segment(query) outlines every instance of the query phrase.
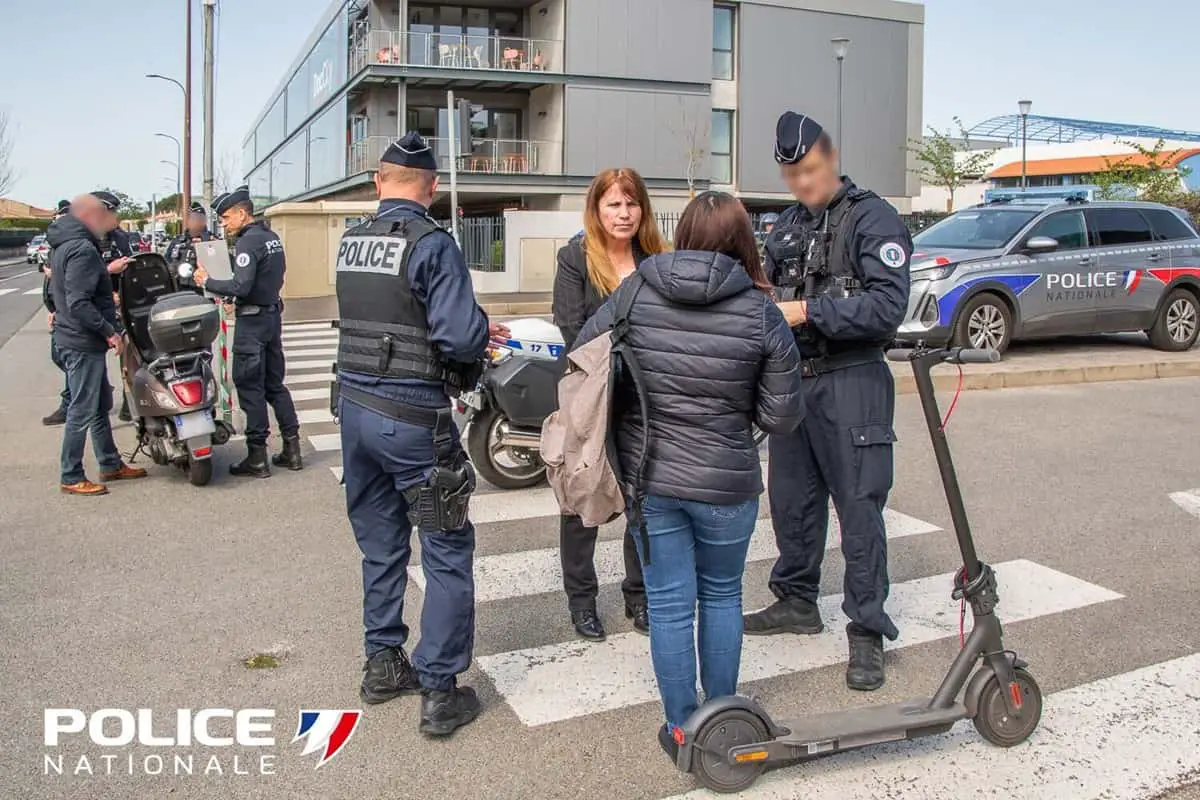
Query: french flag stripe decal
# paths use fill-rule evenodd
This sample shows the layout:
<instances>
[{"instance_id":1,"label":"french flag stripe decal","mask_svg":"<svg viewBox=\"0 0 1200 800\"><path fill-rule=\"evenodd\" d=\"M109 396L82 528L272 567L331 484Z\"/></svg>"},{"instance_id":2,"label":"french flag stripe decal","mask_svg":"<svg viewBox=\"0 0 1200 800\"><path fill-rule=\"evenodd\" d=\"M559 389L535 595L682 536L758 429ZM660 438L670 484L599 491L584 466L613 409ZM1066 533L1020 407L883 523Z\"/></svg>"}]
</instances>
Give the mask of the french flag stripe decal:
<instances>
[{"instance_id":1,"label":"french flag stripe decal","mask_svg":"<svg viewBox=\"0 0 1200 800\"><path fill-rule=\"evenodd\" d=\"M360 719L360 711L348 711L343 713L328 742L322 761L328 760L341 748L353 733Z\"/></svg>"}]
</instances>

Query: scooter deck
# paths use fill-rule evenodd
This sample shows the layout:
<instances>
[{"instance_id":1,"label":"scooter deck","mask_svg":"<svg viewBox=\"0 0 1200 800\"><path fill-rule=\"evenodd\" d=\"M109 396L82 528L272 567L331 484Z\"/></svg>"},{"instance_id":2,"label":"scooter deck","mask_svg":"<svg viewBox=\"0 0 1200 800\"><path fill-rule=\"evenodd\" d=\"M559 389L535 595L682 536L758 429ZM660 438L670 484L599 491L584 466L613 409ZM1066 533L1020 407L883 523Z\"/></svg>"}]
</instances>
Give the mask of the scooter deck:
<instances>
[{"instance_id":1,"label":"scooter deck","mask_svg":"<svg viewBox=\"0 0 1200 800\"><path fill-rule=\"evenodd\" d=\"M963 704L957 703L947 708L931 708L928 700L923 699L878 706L825 713L798 720L777 722L782 727L788 729L789 733L777 739L776 744L801 749L800 756L812 756L885 742L902 740L940 733L950 729L957 721L967 718L968 712Z\"/></svg>"}]
</instances>

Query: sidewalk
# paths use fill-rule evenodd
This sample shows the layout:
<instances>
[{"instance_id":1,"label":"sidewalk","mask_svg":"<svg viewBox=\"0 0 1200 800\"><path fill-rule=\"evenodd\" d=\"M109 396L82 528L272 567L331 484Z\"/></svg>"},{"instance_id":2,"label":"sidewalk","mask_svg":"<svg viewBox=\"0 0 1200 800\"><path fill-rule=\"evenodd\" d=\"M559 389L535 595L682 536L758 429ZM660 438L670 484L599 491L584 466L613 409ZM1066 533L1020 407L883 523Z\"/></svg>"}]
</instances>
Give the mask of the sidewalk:
<instances>
[{"instance_id":1,"label":"sidewalk","mask_svg":"<svg viewBox=\"0 0 1200 800\"><path fill-rule=\"evenodd\" d=\"M484 295L480 297L480 304L491 317L519 316L537 316L550 314L551 293L506 293ZM337 318L337 303L336 296L285 300L284 323L327 321Z\"/></svg>"}]
</instances>

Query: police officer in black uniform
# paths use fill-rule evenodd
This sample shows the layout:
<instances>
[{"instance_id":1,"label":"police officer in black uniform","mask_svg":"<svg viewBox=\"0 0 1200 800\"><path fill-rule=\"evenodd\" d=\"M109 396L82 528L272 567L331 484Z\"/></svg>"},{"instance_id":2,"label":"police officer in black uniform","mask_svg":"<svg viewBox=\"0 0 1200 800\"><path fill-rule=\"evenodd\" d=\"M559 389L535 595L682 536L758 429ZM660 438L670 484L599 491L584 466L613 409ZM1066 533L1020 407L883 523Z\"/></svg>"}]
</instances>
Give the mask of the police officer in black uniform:
<instances>
[{"instance_id":1,"label":"police officer in black uniform","mask_svg":"<svg viewBox=\"0 0 1200 800\"><path fill-rule=\"evenodd\" d=\"M476 302L465 258L451 235L427 214L438 187L437 164L428 145L415 132L392 144L383 155L374 181L381 200L376 214L343 235L336 261L339 340L333 406L339 416L347 512L362 556L366 664L360 694L365 703L381 703L405 693L422 691L420 732L435 736L447 735L476 718L481 706L474 690L457 684L457 676L469 668L474 642L474 530L466 511L476 481L452 419L448 395L475 384L491 331L499 332ZM426 582L419 639L411 663L404 649L410 630L402 619L413 526L418 530Z\"/></svg>"},{"instance_id":2,"label":"police officer in black uniform","mask_svg":"<svg viewBox=\"0 0 1200 800\"><path fill-rule=\"evenodd\" d=\"M228 237L233 237L233 277L227 280L211 279L202 267L197 266L193 275L195 284L209 292L232 300L235 305L236 322L232 355L232 378L237 390L239 403L246 416L246 435L248 454L244 460L229 467L232 475L264 478L270 476L270 463L293 470L302 469L298 418L290 392L284 384L285 364L282 346L282 302L280 298L286 267L283 246L277 235L267 229L264 223L255 220L248 186L242 186L215 199L212 208L219 215ZM268 403L273 410L283 437L283 449L268 462L267 445L269 426Z\"/></svg>"},{"instance_id":3,"label":"police officer in black uniform","mask_svg":"<svg viewBox=\"0 0 1200 800\"><path fill-rule=\"evenodd\" d=\"M108 268L115 302L120 289L120 276L129 260L133 255L130 241L127 233L119 227L118 211L120 204L120 199L108 191L101 190L90 193L96 197L110 214L111 230L98 242L102 258ZM128 398L124 390L124 379L116 381L122 395L122 403L118 414L119 420L127 422L132 421L128 403Z\"/></svg>"},{"instance_id":4,"label":"police officer in black uniform","mask_svg":"<svg viewBox=\"0 0 1200 800\"><path fill-rule=\"evenodd\" d=\"M899 215L887 202L837 173L837 154L828 136L814 119L787 111L778 121L775 156L790 190L800 202L782 213L766 242L766 267L784 296L781 307L795 331L803 362L807 416L795 434L770 436L769 500L779 556L769 582L778 601L744 618L746 634L819 633L824 626L816 604L828 527L828 504L831 496L840 522L846 565L843 610L849 618L847 685L854 690L875 690L884 684L883 637L894 641L899 633L884 609L889 590L883 510L893 482L894 381L884 357L908 306L911 239Z\"/></svg>"},{"instance_id":5,"label":"police officer in black uniform","mask_svg":"<svg viewBox=\"0 0 1200 800\"><path fill-rule=\"evenodd\" d=\"M165 257L169 263L174 264L187 260L194 264L195 260L194 243L202 241L209 241L213 238L208 229L208 220L203 204L199 202L193 202L190 207L185 230L169 241L165 251Z\"/></svg>"}]
</instances>

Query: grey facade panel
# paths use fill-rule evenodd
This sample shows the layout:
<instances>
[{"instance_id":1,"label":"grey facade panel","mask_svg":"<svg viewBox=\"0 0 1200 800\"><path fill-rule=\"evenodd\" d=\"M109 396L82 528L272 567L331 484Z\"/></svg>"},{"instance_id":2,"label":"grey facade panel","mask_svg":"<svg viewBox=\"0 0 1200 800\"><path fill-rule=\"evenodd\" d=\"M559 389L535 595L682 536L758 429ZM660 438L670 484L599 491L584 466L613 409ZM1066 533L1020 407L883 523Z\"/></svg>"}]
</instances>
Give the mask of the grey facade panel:
<instances>
[{"instance_id":1,"label":"grey facade panel","mask_svg":"<svg viewBox=\"0 0 1200 800\"><path fill-rule=\"evenodd\" d=\"M565 144L565 170L567 175L590 176L605 168L627 166L636 169L646 178L681 179L686 178L691 140L700 148L707 149L711 120L711 102L708 94L687 94L569 86L565 88L564 138ZM708 162L706 156L698 159L697 178L708 179Z\"/></svg>"},{"instance_id":2,"label":"grey facade panel","mask_svg":"<svg viewBox=\"0 0 1200 800\"><path fill-rule=\"evenodd\" d=\"M843 170L860 185L884 196L908 196L906 143L909 135L909 23L788 9L743 3L739 7L738 32L738 188L745 193L785 192L773 155L774 135L777 116L789 109L815 117L836 139L836 64L829 39L844 35L852 40L844 66L843 111L844 117Z\"/></svg>"},{"instance_id":3,"label":"grey facade panel","mask_svg":"<svg viewBox=\"0 0 1200 800\"><path fill-rule=\"evenodd\" d=\"M566 0L566 71L570 74L685 82L710 82L711 75L712 5L700 0Z\"/></svg>"}]
</instances>

